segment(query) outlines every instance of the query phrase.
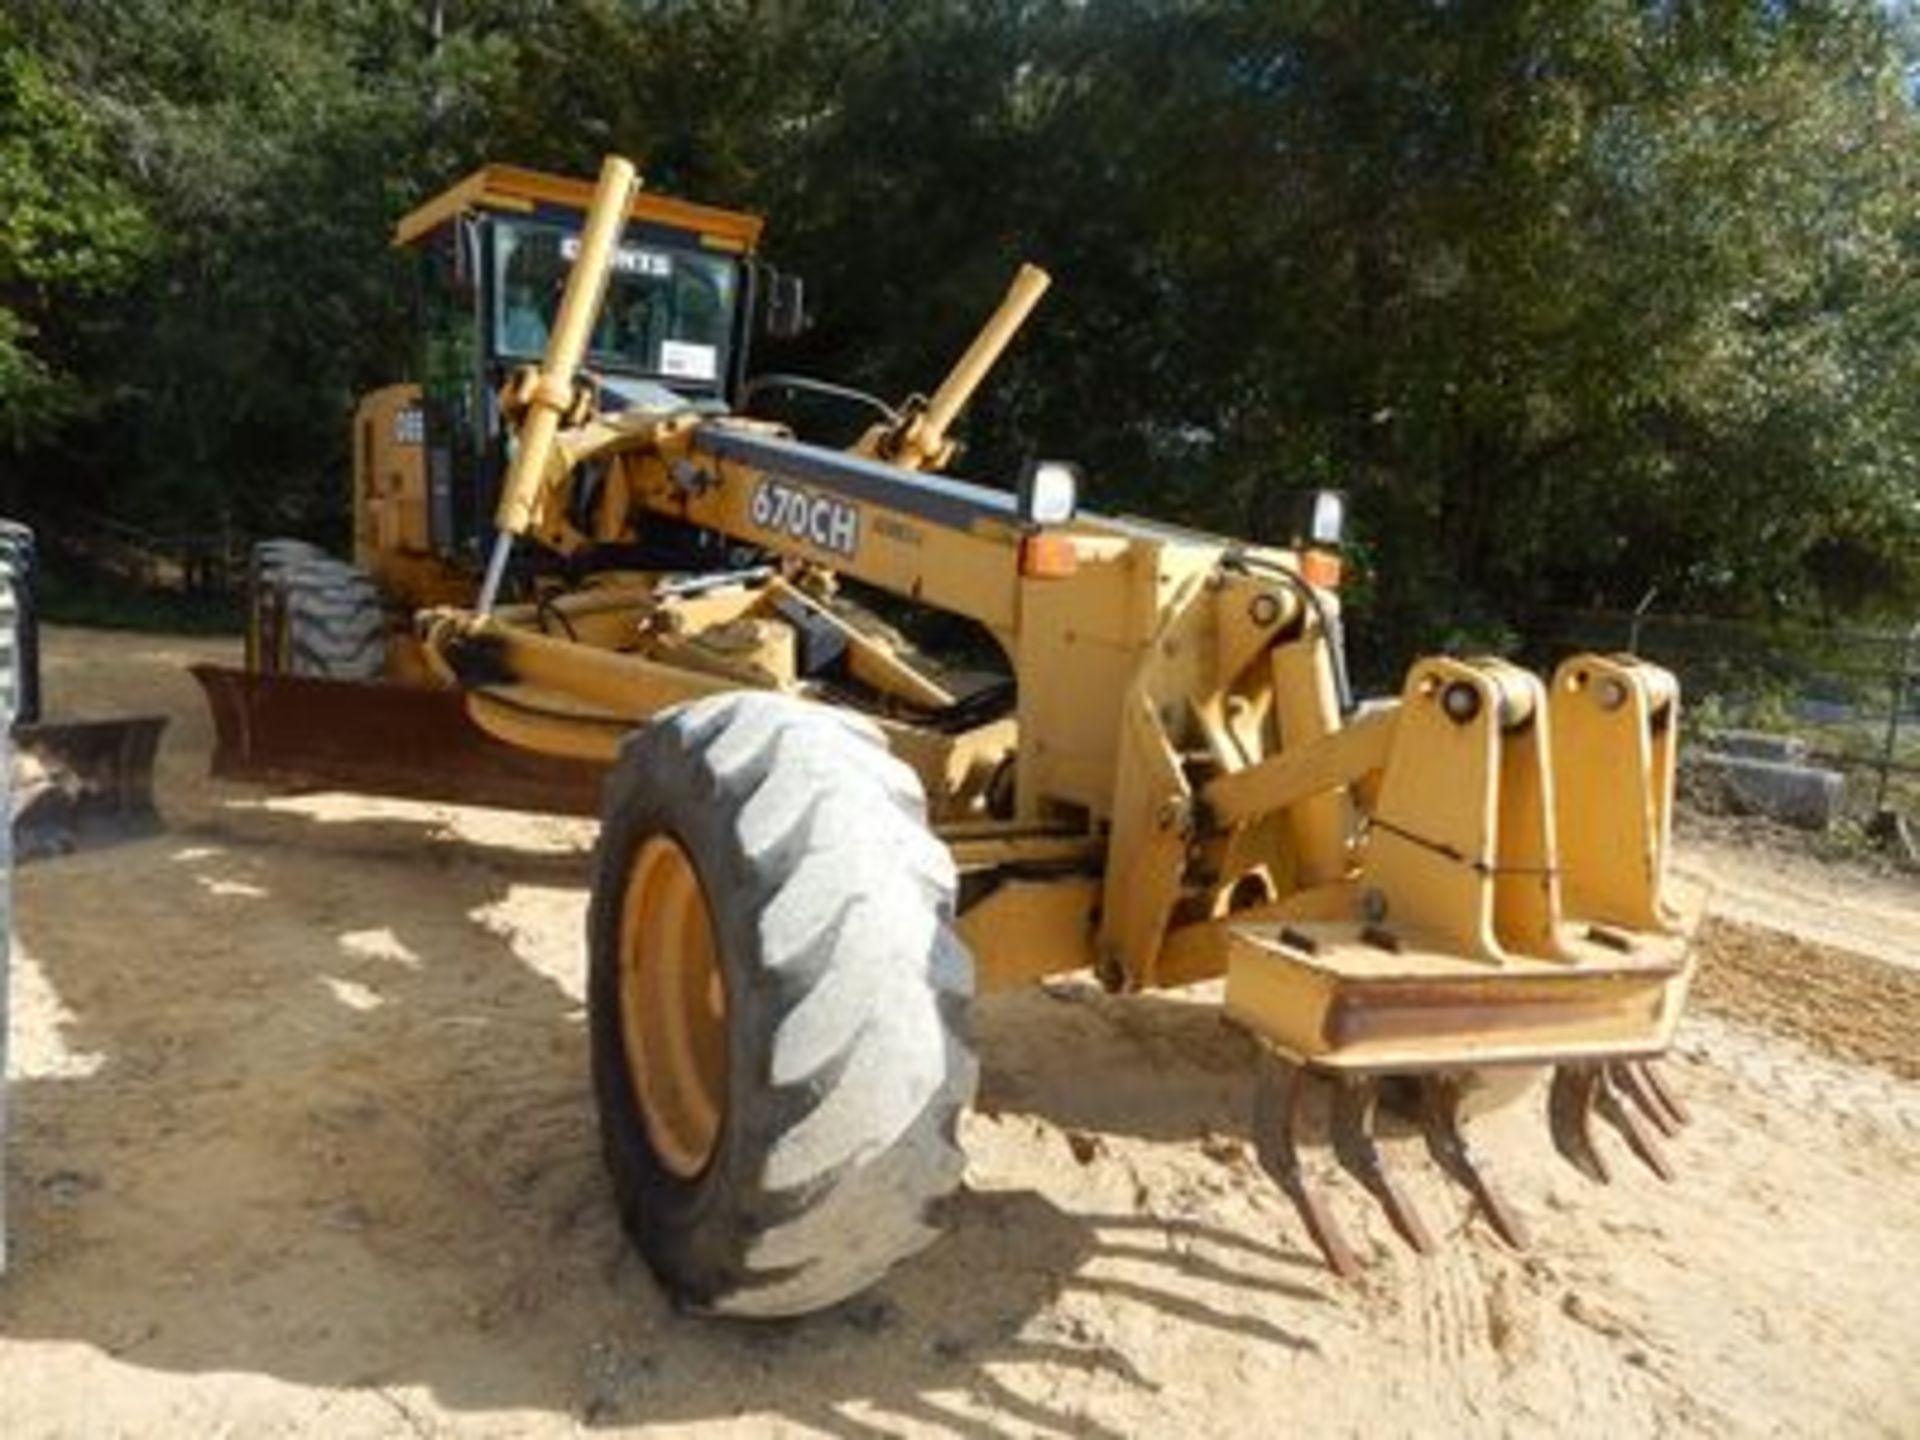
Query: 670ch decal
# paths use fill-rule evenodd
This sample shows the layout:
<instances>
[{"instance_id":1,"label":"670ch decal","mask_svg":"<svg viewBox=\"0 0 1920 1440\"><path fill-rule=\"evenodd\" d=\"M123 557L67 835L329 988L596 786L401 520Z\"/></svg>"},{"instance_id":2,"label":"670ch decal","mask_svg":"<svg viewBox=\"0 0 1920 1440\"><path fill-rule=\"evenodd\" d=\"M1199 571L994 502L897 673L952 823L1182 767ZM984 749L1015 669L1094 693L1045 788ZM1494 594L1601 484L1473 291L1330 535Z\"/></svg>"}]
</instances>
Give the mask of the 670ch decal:
<instances>
[{"instance_id":1,"label":"670ch decal","mask_svg":"<svg viewBox=\"0 0 1920 1440\"><path fill-rule=\"evenodd\" d=\"M750 505L750 519L754 525L841 555L853 556L859 540L859 513L857 507L836 497L817 494L778 479L763 479L755 490Z\"/></svg>"}]
</instances>

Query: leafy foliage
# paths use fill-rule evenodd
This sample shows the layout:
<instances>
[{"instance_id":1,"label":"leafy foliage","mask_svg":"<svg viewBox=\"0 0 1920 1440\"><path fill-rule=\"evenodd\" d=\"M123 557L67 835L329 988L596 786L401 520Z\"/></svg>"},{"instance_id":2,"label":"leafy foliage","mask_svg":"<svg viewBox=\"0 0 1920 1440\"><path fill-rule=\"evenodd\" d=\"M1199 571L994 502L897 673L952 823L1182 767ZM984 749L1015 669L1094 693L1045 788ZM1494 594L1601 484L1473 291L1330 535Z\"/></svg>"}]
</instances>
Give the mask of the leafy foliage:
<instances>
[{"instance_id":1,"label":"leafy foliage","mask_svg":"<svg viewBox=\"0 0 1920 1440\"><path fill-rule=\"evenodd\" d=\"M149 246L145 217L136 200L109 167L100 127L0 20L0 442L19 446L35 433L87 409L62 369L64 337L44 333L57 307L108 290L127 279Z\"/></svg>"},{"instance_id":2,"label":"leafy foliage","mask_svg":"<svg viewBox=\"0 0 1920 1440\"><path fill-rule=\"evenodd\" d=\"M20 453L7 503L55 517L104 514L165 528L340 531L346 415L356 392L410 367L410 287L386 240L396 215L486 157L585 173L610 148L638 155L655 187L768 212L776 258L807 275L821 323L778 362L897 393L932 385L1022 257L1049 265L1060 283L971 416L967 472L992 479L1032 452L1074 454L1096 477L1095 503L1278 539L1284 491L1334 483L1354 492L1362 573L1352 598L1379 649L1496 635L1538 606L1634 603L1653 586L1666 604L1754 615L1888 610L1920 599L1920 164L1913 12L1899 5L1534 0L1459 7L1260 0L578 0L292 0L270 9L195 0L15 0L16 42L0 48L0 414Z\"/></svg>"}]
</instances>

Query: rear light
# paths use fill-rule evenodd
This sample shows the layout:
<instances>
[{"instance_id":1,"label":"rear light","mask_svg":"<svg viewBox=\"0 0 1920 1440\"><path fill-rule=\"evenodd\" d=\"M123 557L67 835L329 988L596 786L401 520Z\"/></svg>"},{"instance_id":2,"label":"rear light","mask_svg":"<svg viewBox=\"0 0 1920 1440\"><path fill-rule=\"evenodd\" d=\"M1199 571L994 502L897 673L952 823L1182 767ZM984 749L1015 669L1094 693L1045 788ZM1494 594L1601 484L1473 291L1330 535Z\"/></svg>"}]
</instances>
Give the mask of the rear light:
<instances>
[{"instance_id":1,"label":"rear light","mask_svg":"<svg viewBox=\"0 0 1920 1440\"><path fill-rule=\"evenodd\" d=\"M1025 577L1035 579L1056 579L1070 577L1077 572L1077 552L1069 535L1041 532L1022 537L1020 552L1020 573Z\"/></svg>"},{"instance_id":2,"label":"rear light","mask_svg":"<svg viewBox=\"0 0 1920 1440\"><path fill-rule=\"evenodd\" d=\"M1318 588L1329 590L1339 589L1343 575L1343 562L1339 555L1330 551L1309 549L1301 553L1299 563L1299 571L1302 577Z\"/></svg>"}]
</instances>

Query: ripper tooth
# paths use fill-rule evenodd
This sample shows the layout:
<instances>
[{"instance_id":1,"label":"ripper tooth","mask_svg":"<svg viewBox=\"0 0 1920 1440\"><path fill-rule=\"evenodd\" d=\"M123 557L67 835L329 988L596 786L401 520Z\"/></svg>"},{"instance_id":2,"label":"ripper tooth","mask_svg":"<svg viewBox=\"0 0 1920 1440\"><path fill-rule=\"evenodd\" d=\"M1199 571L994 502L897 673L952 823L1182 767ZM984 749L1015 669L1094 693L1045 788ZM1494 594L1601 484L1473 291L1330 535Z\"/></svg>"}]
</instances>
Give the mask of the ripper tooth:
<instances>
[{"instance_id":1,"label":"ripper tooth","mask_svg":"<svg viewBox=\"0 0 1920 1440\"><path fill-rule=\"evenodd\" d=\"M1372 1131L1379 1104L1378 1082L1370 1078L1345 1078L1335 1084L1330 1122L1333 1149L1340 1164L1372 1193L1386 1211L1396 1231L1419 1253L1430 1254L1437 1248L1429 1227L1384 1161Z\"/></svg>"},{"instance_id":2,"label":"ripper tooth","mask_svg":"<svg viewBox=\"0 0 1920 1440\"><path fill-rule=\"evenodd\" d=\"M1610 1076L1612 1067L1602 1072L1595 1096L1595 1107L1598 1113L1621 1133L1635 1155L1663 1180L1672 1181L1676 1173L1660 1148L1651 1128L1638 1110L1623 1101Z\"/></svg>"},{"instance_id":3,"label":"ripper tooth","mask_svg":"<svg viewBox=\"0 0 1920 1440\"><path fill-rule=\"evenodd\" d=\"M1462 1085L1453 1077L1435 1076L1424 1081L1421 1088L1421 1118L1428 1149L1437 1165L1468 1190L1495 1232L1514 1249L1525 1250L1530 1244L1530 1233L1523 1217L1494 1185L1484 1163L1469 1146L1460 1128Z\"/></svg>"},{"instance_id":4,"label":"ripper tooth","mask_svg":"<svg viewBox=\"0 0 1920 1440\"><path fill-rule=\"evenodd\" d=\"M1361 1267L1349 1242L1327 1206L1325 1197L1305 1172L1299 1153L1300 1122L1306 1092L1313 1079L1308 1074L1269 1055L1264 1057L1255 1091L1253 1133L1259 1162L1292 1201L1310 1235L1329 1267L1344 1279L1356 1277Z\"/></svg>"}]
</instances>

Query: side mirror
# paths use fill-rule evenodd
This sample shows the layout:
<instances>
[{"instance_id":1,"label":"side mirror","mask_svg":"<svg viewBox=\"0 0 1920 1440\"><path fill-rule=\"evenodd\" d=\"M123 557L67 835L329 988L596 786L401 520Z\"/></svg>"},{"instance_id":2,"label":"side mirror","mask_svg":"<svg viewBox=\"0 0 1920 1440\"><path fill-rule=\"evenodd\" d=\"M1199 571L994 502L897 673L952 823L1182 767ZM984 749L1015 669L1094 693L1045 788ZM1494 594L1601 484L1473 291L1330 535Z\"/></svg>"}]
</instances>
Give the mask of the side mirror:
<instances>
[{"instance_id":1,"label":"side mirror","mask_svg":"<svg viewBox=\"0 0 1920 1440\"><path fill-rule=\"evenodd\" d=\"M1305 535L1312 543L1329 548L1338 548L1344 543L1346 523L1346 496L1343 491L1322 490L1314 493Z\"/></svg>"},{"instance_id":2,"label":"side mirror","mask_svg":"<svg viewBox=\"0 0 1920 1440\"><path fill-rule=\"evenodd\" d=\"M811 317L806 313L804 283L799 275L769 270L766 277L767 288L763 327L769 337L777 339L792 339L803 333L809 326Z\"/></svg>"},{"instance_id":3,"label":"side mirror","mask_svg":"<svg viewBox=\"0 0 1920 1440\"><path fill-rule=\"evenodd\" d=\"M1019 478L1016 499L1017 512L1022 521L1034 525L1058 525L1068 523L1076 514L1082 477L1079 466L1064 461L1034 460L1024 467Z\"/></svg>"}]
</instances>

